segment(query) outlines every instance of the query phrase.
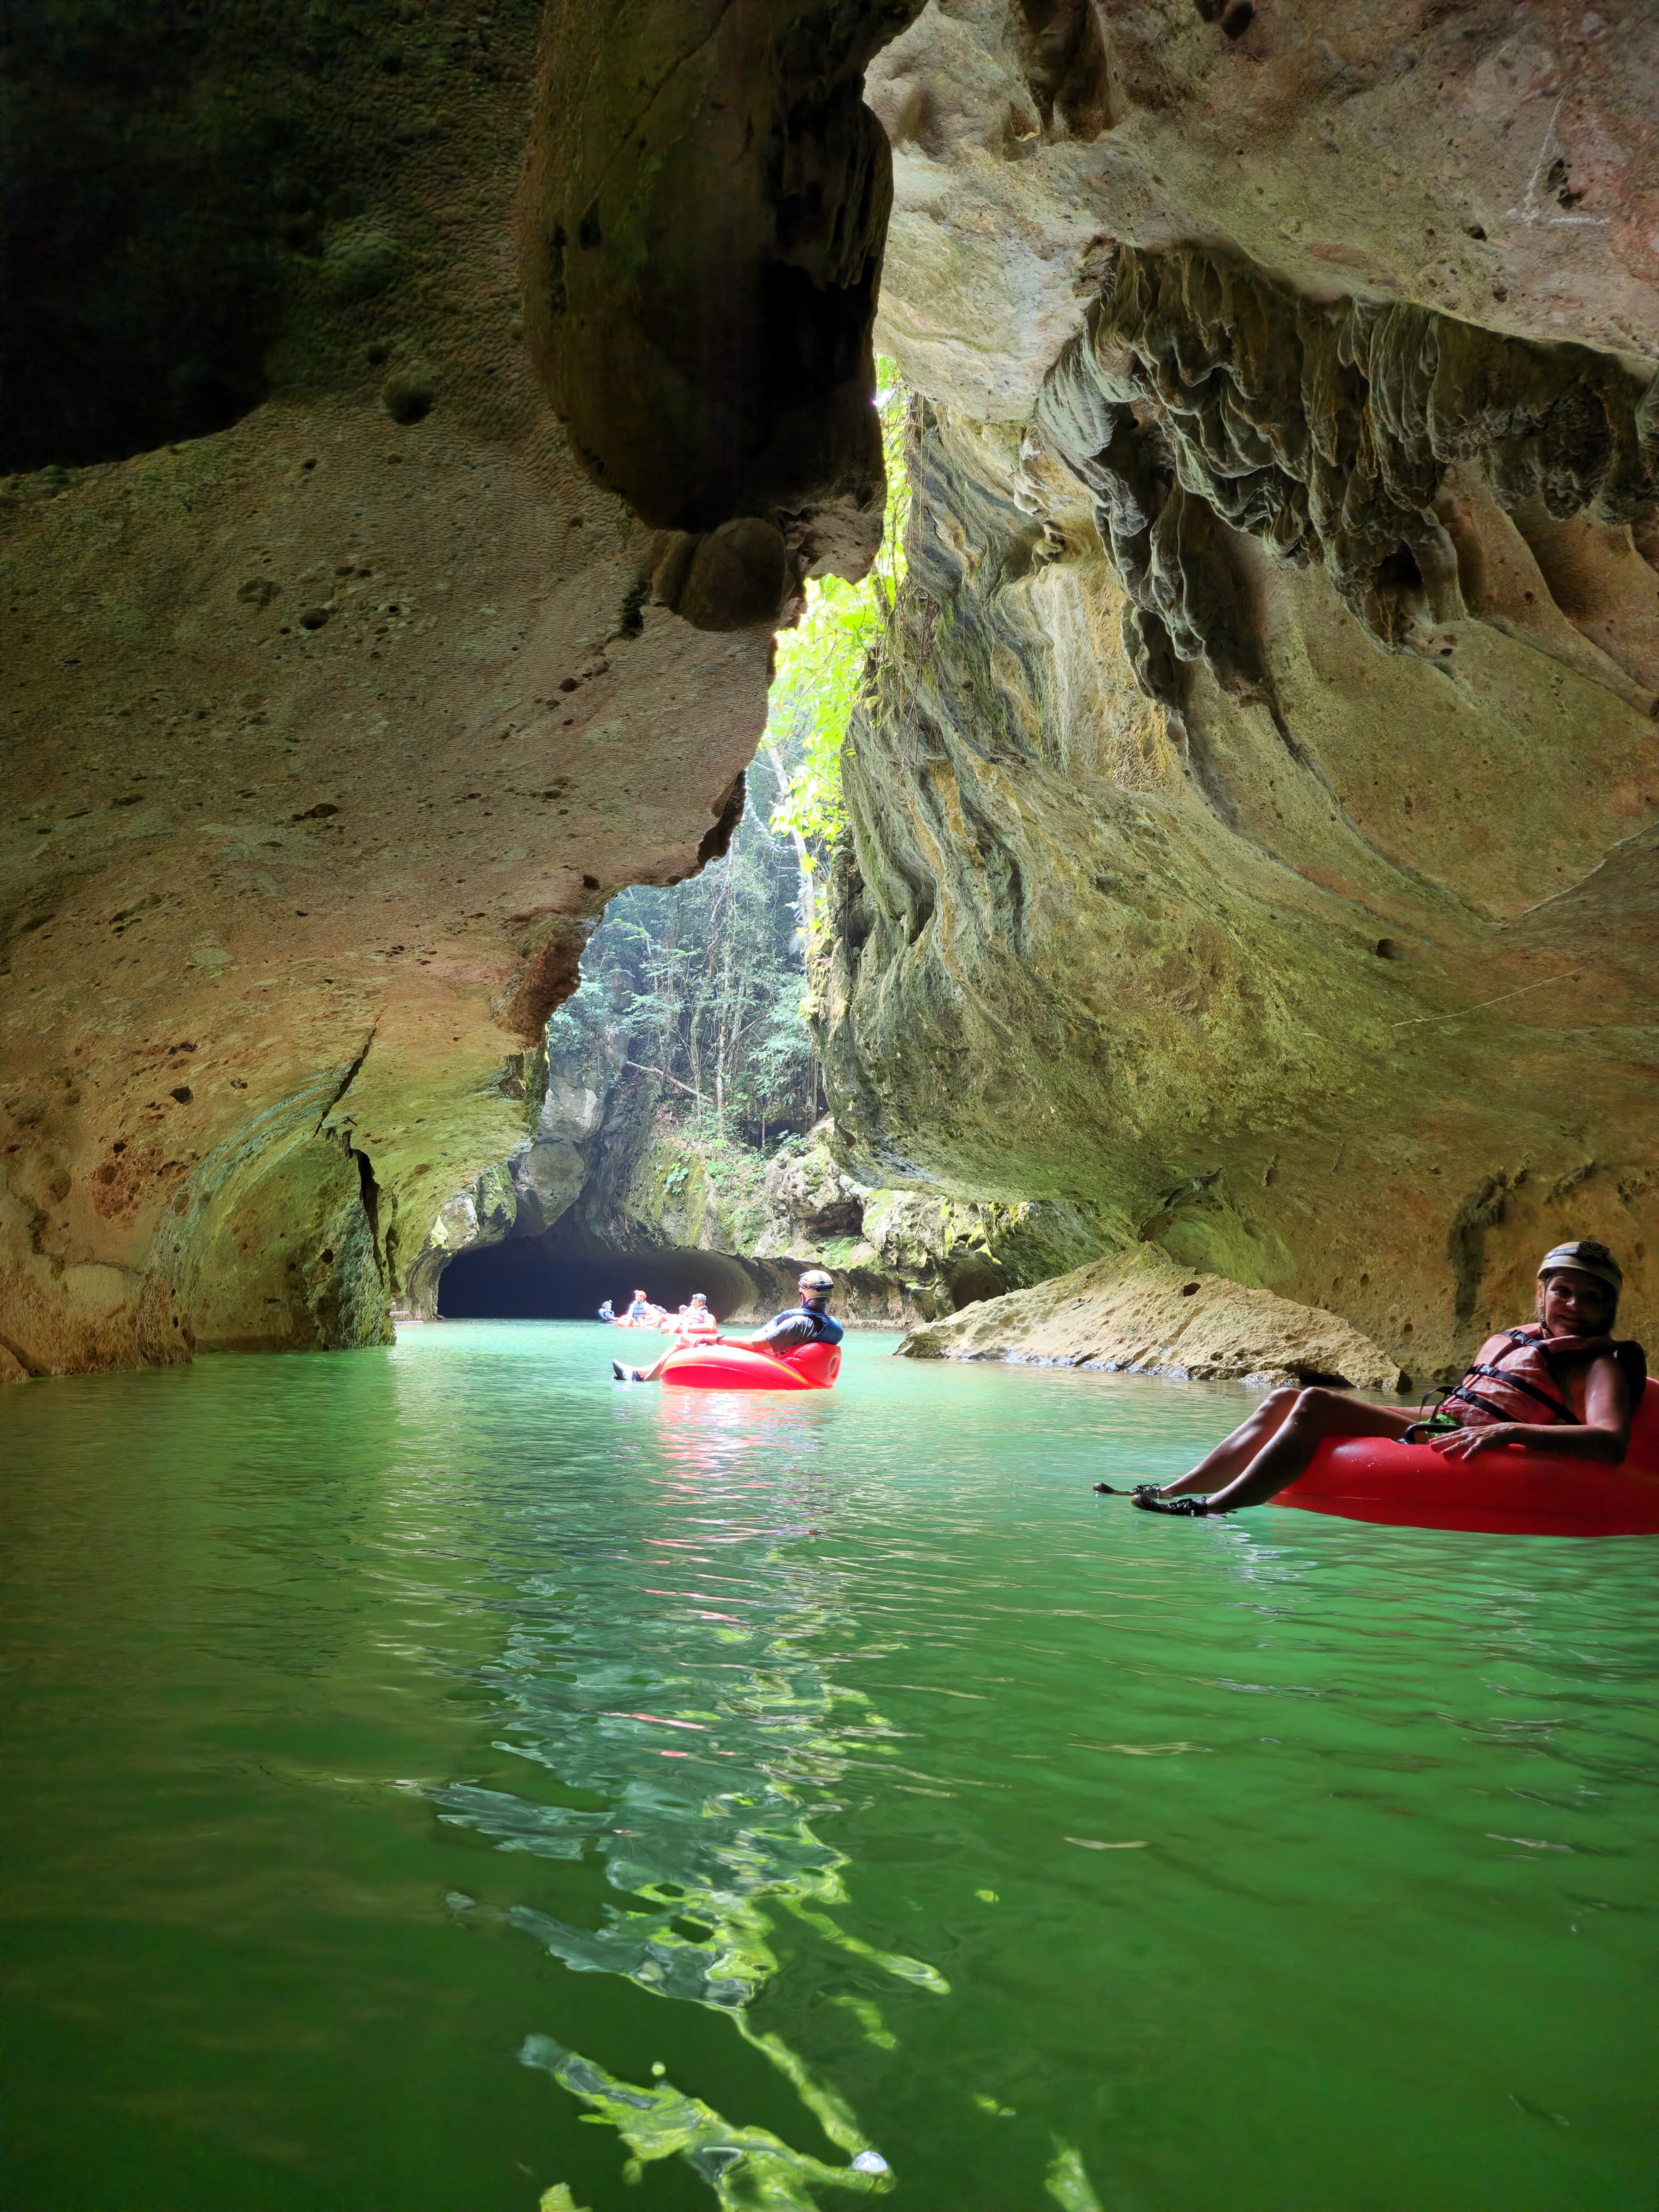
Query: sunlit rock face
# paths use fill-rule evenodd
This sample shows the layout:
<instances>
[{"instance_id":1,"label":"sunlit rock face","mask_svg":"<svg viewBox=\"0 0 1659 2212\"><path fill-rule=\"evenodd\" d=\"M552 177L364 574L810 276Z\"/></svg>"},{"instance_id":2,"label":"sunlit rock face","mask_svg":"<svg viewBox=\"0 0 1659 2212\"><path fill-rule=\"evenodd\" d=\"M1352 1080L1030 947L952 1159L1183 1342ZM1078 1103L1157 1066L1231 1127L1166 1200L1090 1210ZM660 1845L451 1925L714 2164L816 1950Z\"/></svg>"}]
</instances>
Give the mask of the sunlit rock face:
<instances>
[{"instance_id":1,"label":"sunlit rock face","mask_svg":"<svg viewBox=\"0 0 1659 2212\"><path fill-rule=\"evenodd\" d=\"M1288 1383L1341 1385L1392 1392L1401 1381L1396 1364L1355 1328L1332 1315L1210 1273L1194 1277L1153 1247L1139 1245L910 1331L899 1348L906 1357L1063 1365L1188 1381L1236 1381L1261 1388Z\"/></svg>"},{"instance_id":2,"label":"sunlit rock face","mask_svg":"<svg viewBox=\"0 0 1659 2212\"><path fill-rule=\"evenodd\" d=\"M821 977L822 1031L848 1167L869 1182L1091 1204L1177 1261L1344 1316L1419 1378L1455 1364L1488 1324L1528 1310L1536 1257L1564 1235L1604 1235L1630 1268L1626 1319L1653 1327L1655 824L1659 817L1659 543L1650 161L1652 47L1638 20L1504 9L1421 20L1401 10L996 9L926 9L882 59L872 94L898 154L884 320L919 388L910 580L847 764L851 833L836 878L834 954Z\"/></svg>"},{"instance_id":3,"label":"sunlit rock face","mask_svg":"<svg viewBox=\"0 0 1659 2212\"><path fill-rule=\"evenodd\" d=\"M883 291L883 329L921 390L983 421L1023 421L1059 349L1075 331L1111 246L1227 245L1309 297L1413 301L1499 333L1576 341L1612 353L1659 354L1659 45L1646 7L1490 0L1443 11L1403 0L1261 5L1231 0L931 0L913 27L884 48L870 71L866 95L893 142L895 208Z\"/></svg>"},{"instance_id":4,"label":"sunlit rock face","mask_svg":"<svg viewBox=\"0 0 1659 2212\"><path fill-rule=\"evenodd\" d=\"M533 1056L548 1011L572 988L588 925L619 884L676 879L725 847L763 719L771 629L807 566L866 560L882 491L864 398L887 169L884 142L854 111L861 54L911 10L556 7L509 0L456 14L375 0L202 11L70 3L14 26L13 251L0 526L10 703L0 860L0 1368L11 1376L185 1358L192 1346L308 1347L374 1340L443 1199L532 1134ZM544 215L584 161L606 167L603 236L576 234L572 314L618 313L658 280L718 294L727 264L754 312L676 362L678 435L707 401L755 465L641 521L600 426L571 441L557 418L595 387L581 347L549 349ZM834 374L802 411L779 404L791 373L767 258L781 239L803 284L839 283ZM674 115L671 153L708 191L677 228L649 229L653 170L618 193L611 155L644 111ZM715 28L742 52L687 102L696 57ZM721 137L720 84L748 84L751 138Z\"/></svg>"}]
</instances>

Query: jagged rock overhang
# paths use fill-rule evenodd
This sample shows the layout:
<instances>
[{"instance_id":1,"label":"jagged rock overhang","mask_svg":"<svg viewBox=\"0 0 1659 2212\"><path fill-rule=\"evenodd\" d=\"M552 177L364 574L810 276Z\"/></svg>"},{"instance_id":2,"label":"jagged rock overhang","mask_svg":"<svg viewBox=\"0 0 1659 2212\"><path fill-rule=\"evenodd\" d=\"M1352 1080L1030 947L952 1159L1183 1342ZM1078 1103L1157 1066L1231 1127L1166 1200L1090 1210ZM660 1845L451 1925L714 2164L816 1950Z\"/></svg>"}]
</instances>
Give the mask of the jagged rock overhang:
<instances>
[{"instance_id":1,"label":"jagged rock overhang","mask_svg":"<svg viewBox=\"0 0 1659 2212\"><path fill-rule=\"evenodd\" d=\"M1216 522L1256 540L1286 565L1319 562L1341 603L1382 646L1423 649L1435 625L1463 614L1456 545L1439 513L1454 467L1477 471L1505 515L1538 505L1554 524L1584 515L1659 550L1659 378L1584 347L1509 338L1413 304L1303 299L1237 257L1193 247L1154 254L1121 246L1113 255L1098 301L1044 381L1032 419L1036 438L1089 489L1102 542L1135 610L1128 646L1140 682L1164 705L1182 704L1172 663L1201 661L1224 690L1244 696L1266 680L1247 596Z\"/></svg>"},{"instance_id":2,"label":"jagged rock overhang","mask_svg":"<svg viewBox=\"0 0 1659 2212\"><path fill-rule=\"evenodd\" d=\"M740 0L733 6L627 0L618 8L550 9L530 163L520 201L522 278L531 352L577 453L596 479L666 534L654 578L658 595L700 626L720 629L777 614L786 590L804 573L861 576L880 541L883 483L871 338L891 192L887 141L860 96L865 64L916 15L922 0Z\"/></svg>"},{"instance_id":3,"label":"jagged rock overhang","mask_svg":"<svg viewBox=\"0 0 1659 2212\"><path fill-rule=\"evenodd\" d=\"M1644 1260L1653 1164L1641 1038L1652 1039L1652 821L1659 810L1650 386L1620 361L1463 330L1425 312L1300 301L1237 256L1119 253L1089 329L1063 355L1027 436L922 408L909 586L847 757L851 839L831 895L838 929L822 1030L839 1121L860 1175L990 1196L1092 1197L1182 1260L1346 1312L1408 1365L1443 1364L1485 1315L1530 1298L1528 1248L1571 1213ZM1479 1189L1500 1188L1473 1293L1457 1223Z\"/></svg>"}]
</instances>

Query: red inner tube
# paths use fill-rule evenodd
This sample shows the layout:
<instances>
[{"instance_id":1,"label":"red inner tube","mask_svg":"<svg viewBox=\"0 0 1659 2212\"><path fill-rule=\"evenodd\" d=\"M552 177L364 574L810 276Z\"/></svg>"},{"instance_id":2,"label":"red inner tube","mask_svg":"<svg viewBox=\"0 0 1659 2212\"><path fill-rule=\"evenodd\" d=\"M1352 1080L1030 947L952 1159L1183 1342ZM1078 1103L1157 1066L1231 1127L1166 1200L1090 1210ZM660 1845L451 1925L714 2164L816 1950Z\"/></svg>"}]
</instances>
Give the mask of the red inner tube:
<instances>
[{"instance_id":1,"label":"red inner tube","mask_svg":"<svg viewBox=\"0 0 1659 2212\"><path fill-rule=\"evenodd\" d=\"M809 1344L787 1355L775 1355L747 1346L724 1344L690 1345L670 1354L659 1378L663 1383L697 1389L782 1391L829 1389L836 1380L841 1361L840 1347L821 1343Z\"/></svg>"},{"instance_id":2,"label":"red inner tube","mask_svg":"<svg viewBox=\"0 0 1659 2212\"><path fill-rule=\"evenodd\" d=\"M1612 1467L1510 1446L1494 1449L1469 1461L1449 1458L1423 1445L1369 1438L1325 1441L1305 1474L1276 1496L1272 1503L1361 1521L1399 1526L1504 1533L1594 1536L1659 1534L1659 1390L1647 1387L1633 1418L1629 1452L1623 1465Z\"/></svg>"}]
</instances>

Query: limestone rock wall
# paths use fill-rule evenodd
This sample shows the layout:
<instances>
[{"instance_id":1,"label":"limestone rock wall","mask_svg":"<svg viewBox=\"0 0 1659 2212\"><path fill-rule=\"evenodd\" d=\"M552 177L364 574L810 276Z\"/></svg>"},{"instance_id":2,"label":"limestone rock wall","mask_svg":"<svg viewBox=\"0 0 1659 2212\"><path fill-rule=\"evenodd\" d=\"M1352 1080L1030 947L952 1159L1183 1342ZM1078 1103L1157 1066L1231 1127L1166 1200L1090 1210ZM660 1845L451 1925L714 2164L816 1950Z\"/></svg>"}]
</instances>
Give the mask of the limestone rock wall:
<instances>
[{"instance_id":1,"label":"limestone rock wall","mask_svg":"<svg viewBox=\"0 0 1659 2212\"><path fill-rule=\"evenodd\" d=\"M606 896L623 883L678 879L725 847L763 717L772 629L809 564L866 559L881 476L863 417L887 155L856 102L860 54L910 11L677 5L623 10L495 0L463 14L385 0L179 9L71 0L9 25L10 272L0 532L9 692L0 844L0 1340L11 1376L179 1358L196 1348L331 1346L380 1336L441 1199L533 1135L533 1055ZM575 223L570 313L668 317L688 283L707 307L699 343L673 356L675 438L718 398L724 434L755 466L646 521L619 493L615 446L584 416L573 441L549 403L581 412L550 349L552 224L584 162L606 168L594 232ZM780 265L839 287L830 384L790 412ZM623 191L615 159L647 110L667 137ZM721 84L744 84L746 136L722 124ZM726 280L754 309L722 325L714 306ZM688 170L711 179L700 210L683 191Z\"/></svg>"},{"instance_id":2,"label":"limestone rock wall","mask_svg":"<svg viewBox=\"0 0 1659 2212\"><path fill-rule=\"evenodd\" d=\"M1228 246L1307 298L1413 301L1499 334L1576 341L1612 355L1659 357L1659 52L1650 11L1638 4L1583 8L1574 0L1474 0L1453 10L1374 0L933 0L876 58L866 91L894 147L894 202L882 301L883 337L918 389L981 422L1023 422L1056 355L1075 331L1112 246Z\"/></svg>"},{"instance_id":3,"label":"limestone rock wall","mask_svg":"<svg viewBox=\"0 0 1659 2212\"><path fill-rule=\"evenodd\" d=\"M1036 9L930 6L878 64L871 95L896 146L884 330L918 387L909 580L845 759L849 817L818 994L832 1099L854 1174L916 1190L1091 1206L1119 1241L1345 1317L1419 1379L1455 1365L1489 1323L1528 1310L1536 1256L1563 1235L1604 1235L1627 1262L1631 1325L1655 1325L1654 988L1659 611L1653 256L1630 220L1651 190L1650 40L1550 9L1424 17L1401 10L1074 10L1073 44L1032 43Z\"/></svg>"},{"instance_id":4,"label":"limestone rock wall","mask_svg":"<svg viewBox=\"0 0 1659 2212\"><path fill-rule=\"evenodd\" d=\"M1340 1384L1392 1394L1403 1380L1394 1359L1341 1319L1212 1274L1188 1274L1162 1253L1145 1246L1092 1262L1076 1271L909 1332L899 1349L906 1357L1063 1365L1188 1381L1234 1381L1264 1389L1287 1382Z\"/></svg>"},{"instance_id":5,"label":"limestone rock wall","mask_svg":"<svg viewBox=\"0 0 1659 2212\"><path fill-rule=\"evenodd\" d=\"M902 1284L907 1301L930 1320L1048 1280L1115 1248L1112 1224L1087 1206L1053 1201L1002 1202L941 1198L909 1191L887 1189L870 1192L864 1212L864 1238L878 1266Z\"/></svg>"},{"instance_id":6,"label":"limestone rock wall","mask_svg":"<svg viewBox=\"0 0 1659 2212\"><path fill-rule=\"evenodd\" d=\"M373 1340L446 1193L517 1150L544 1212L572 1164L538 1146L536 1050L609 890L692 870L729 837L763 711L771 631L809 571L860 572L881 501L867 390L872 312L920 392L912 578L847 765L852 830L834 885L822 1029L854 1180L994 1205L1069 1208L1098 1236L1342 1312L1413 1371L1436 1372L1524 1297L1535 1249L1565 1231L1606 1234L1632 1264L1633 1323L1653 1310L1652 976L1659 625L1653 509L1659 45L1641 8L1181 0L489 0L462 18L402 0L237 0L211 10L70 0L9 25L11 258L0 535L10 691L0 870L0 1373L185 1358L192 1346L314 1346Z\"/></svg>"}]
</instances>

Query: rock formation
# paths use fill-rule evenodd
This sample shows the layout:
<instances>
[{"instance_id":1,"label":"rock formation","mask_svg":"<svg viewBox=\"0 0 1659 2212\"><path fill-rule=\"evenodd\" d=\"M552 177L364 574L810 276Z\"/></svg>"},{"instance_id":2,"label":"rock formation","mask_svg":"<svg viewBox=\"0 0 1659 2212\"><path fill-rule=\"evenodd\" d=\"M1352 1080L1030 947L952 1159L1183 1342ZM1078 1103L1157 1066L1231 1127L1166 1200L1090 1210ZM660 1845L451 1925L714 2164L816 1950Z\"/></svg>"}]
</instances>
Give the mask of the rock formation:
<instances>
[{"instance_id":1,"label":"rock formation","mask_svg":"<svg viewBox=\"0 0 1659 2212\"><path fill-rule=\"evenodd\" d=\"M1566 1231L1605 1234L1627 1256L1632 1326L1654 1319L1659 42L1630 1L1314 8L1251 0L491 0L464 21L416 0L180 9L70 0L11 25L10 293L0 561L13 680L0 842L0 1369L10 1376L187 1357L191 1346L343 1345L373 1340L445 1194L517 1149L544 1217L572 1163L533 1127L547 1011L569 989L591 920L616 886L670 880L722 849L763 715L772 627L810 572L858 574L881 512L866 403L893 150L885 342L920 392L910 579L846 769L852 829L832 885L819 1024L855 1182L1023 1215L1021 1235L1161 1248L1173 1266L1328 1307L1419 1376L1523 1303L1537 1248Z\"/></svg>"},{"instance_id":2,"label":"rock formation","mask_svg":"<svg viewBox=\"0 0 1659 2212\"><path fill-rule=\"evenodd\" d=\"M550 1026L532 1135L441 1205L392 1310L398 1321L436 1320L445 1273L457 1258L514 1247L491 1264L494 1295L541 1312L556 1282L566 1295L574 1279L592 1286L591 1307L642 1274L657 1294L678 1301L702 1288L724 1319L743 1322L792 1302L801 1269L821 1265L836 1275L836 1312L855 1323L904 1328L1051 1278L1099 1256L1110 1243L1110 1224L1073 1206L945 1200L858 1185L836 1165L833 1124L784 1140L772 1155L687 1129L665 1103L661 1082L631 1061L629 1013L594 1017L601 993L591 985Z\"/></svg>"},{"instance_id":3,"label":"rock formation","mask_svg":"<svg viewBox=\"0 0 1659 2212\"><path fill-rule=\"evenodd\" d=\"M763 717L771 629L808 566L859 572L882 510L868 346L887 197L885 144L857 100L862 61L914 9L848 9L835 0L550 9L523 0L453 13L383 0L193 10L69 3L11 23L10 268L0 534L12 696L0 872L0 1366L10 1376L180 1358L197 1347L339 1346L375 1340L440 1200L527 1134L534 1050L611 890L680 877L724 847ZM711 474L691 430L714 420L733 469Z\"/></svg>"},{"instance_id":4,"label":"rock formation","mask_svg":"<svg viewBox=\"0 0 1659 2212\"><path fill-rule=\"evenodd\" d=\"M1630 1265L1632 1325L1653 1322L1655 824L1659 818L1659 448L1650 83L1659 58L1637 11L1286 11L1016 8L932 4L872 72L871 95L896 150L885 337L919 386L909 580L845 765L852 832L839 860L819 1022L848 1166L866 1178L978 1196L1086 1202L1177 1265L1334 1310L1419 1378L1454 1364L1488 1323L1528 1309L1536 1255L1564 1234L1604 1234Z\"/></svg>"},{"instance_id":5,"label":"rock formation","mask_svg":"<svg viewBox=\"0 0 1659 2212\"><path fill-rule=\"evenodd\" d=\"M1402 1380L1396 1364L1358 1331L1335 1316L1211 1274L1189 1275L1159 1250L1144 1244L909 1332L900 1348L907 1357L1062 1365L1187 1381L1237 1381L1257 1387L1316 1382L1394 1391Z\"/></svg>"}]
</instances>

